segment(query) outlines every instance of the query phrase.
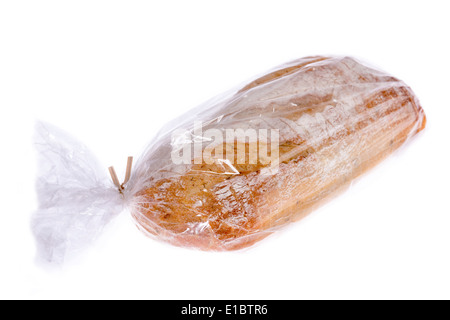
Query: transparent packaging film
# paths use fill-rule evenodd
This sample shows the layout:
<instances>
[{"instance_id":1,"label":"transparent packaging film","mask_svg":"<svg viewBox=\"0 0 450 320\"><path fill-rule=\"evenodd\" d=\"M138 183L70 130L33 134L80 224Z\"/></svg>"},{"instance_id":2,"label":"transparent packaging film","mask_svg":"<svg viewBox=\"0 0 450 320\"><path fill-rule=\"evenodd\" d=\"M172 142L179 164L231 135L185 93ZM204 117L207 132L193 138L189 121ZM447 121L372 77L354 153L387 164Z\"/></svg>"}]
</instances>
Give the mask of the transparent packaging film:
<instances>
[{"instance_id":1,"label":"transparent packaging film","mask_svg":"<svg viewBox=\"0 0 450 320\"><path fill-rule=\"evenodd\" d=\"M41 250L49 260L62 260L67 252L83 247L96 237L104 224L125 208L129 209L139 229L152 238L169 242L178 246L198 248L204 250L234 250L250 246L286 224L299 219L346 188L351 181L375 165L402 145L425 126L425 116L417 98L405 83L385 73L366 66L353 58L316 56L299 59L278 67L238 88L213 99L166 125L149 144L132 169L129 179L120 191L111 181L105 169L98 166L94 156L84 147L49 125L38 125L38 148L43 170L38 181L39 208L34 216L33 228Z\"/></svg>"}]
</instances>

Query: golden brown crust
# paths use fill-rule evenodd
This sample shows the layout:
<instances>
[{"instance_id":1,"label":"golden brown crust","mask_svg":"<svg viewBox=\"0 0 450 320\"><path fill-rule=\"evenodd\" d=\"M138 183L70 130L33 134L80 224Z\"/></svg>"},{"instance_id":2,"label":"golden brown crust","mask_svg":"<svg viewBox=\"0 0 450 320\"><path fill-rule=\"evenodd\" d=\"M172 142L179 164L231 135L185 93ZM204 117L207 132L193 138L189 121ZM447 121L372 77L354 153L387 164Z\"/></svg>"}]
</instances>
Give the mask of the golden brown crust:
<instances>
[{"instance_id":1,"label":"golden brown crust","mask_svg":"<svg viewBox=\"0 0 450 320\"><path fill-rule=\"evenodd\" d=\"M138 195L139 202L132 214L144 230L176 245L196 247L207 250L228 250L244 248L267 236L278 227L300 218L345 188L349 182L378 163L425 126L425 115L411 89L399 80L363 66L350 58L338 59L315 57L268 74L250 83L237 93L237 98L245 92L247 100L230 99L230 103L222 108L228 112L235 109L233 124L240 116L244 125L259 111L267 123L276 124L280 127L280 162L278 172L272 176L261 176L261 171L265 166L260 164L235 166L239 174L226 173L217 163L193 165L185 174L156 179ZM316 67L310 67L315 62L322 62ZM229 147L230 142L224 142L224 149ZM310 89L304 87L312 83Z\"/></svg>"}]
</instances>

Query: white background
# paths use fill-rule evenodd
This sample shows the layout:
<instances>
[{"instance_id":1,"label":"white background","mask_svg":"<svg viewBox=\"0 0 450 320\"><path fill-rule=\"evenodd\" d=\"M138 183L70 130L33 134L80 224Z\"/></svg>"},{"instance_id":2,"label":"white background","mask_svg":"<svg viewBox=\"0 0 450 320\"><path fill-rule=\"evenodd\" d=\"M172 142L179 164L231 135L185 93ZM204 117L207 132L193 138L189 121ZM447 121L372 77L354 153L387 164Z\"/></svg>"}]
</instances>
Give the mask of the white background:
<instances>
[{"instance_id":1,"label":"white background","mask_svg":"<svg viewBox=\"0 0 450 320\"><path fill-rule=\"evenodd\" d=\"M282 299L383 299L450 298L449 118L450 26L446 1L307 1L88 1L0 1L0 73L1 141L0 178L0 298L51 299ZM291 59L314 54L352 55L380 67L408 83L420 98L428 119L427 129L393 156L354 184L350 190L329 204L250 249L241 252L213 253L177 248L147 238L136 229L127 211L110 224L100 239L79 259L60 268L51 268L36 264L34 240L30 231L30 216L36 205L34 185L36 171L34 151L31 138L35 119L41 119L65 129L87 145L105 166L115 165L121 177L128 154L136 156L164 123L191 108L255 75Z\"/></svg>"}]
</instances>

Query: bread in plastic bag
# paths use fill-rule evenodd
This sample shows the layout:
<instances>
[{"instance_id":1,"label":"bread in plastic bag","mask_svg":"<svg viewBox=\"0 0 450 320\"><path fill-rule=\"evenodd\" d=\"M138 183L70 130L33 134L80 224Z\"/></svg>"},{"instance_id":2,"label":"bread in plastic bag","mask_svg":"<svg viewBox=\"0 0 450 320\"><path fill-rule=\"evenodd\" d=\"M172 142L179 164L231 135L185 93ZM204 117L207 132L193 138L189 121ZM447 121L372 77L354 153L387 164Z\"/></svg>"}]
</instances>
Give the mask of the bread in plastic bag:
<instances>
[{"instance_id":1,"label":"bread in plastic bag","mask_svg":"<svg viewBox=\"0 0 450 320\"><path fill-rule=\"evenodd\" d=\"M151 237L184 247L193 247L205 250L234 250L250 246L281 227L302 217L349 185L351 181L378 163L425 127L426 118L417 98L405 83L383 72L367 66L350 57L326 57L316 56L299 59L278 67L238 88L207 102L165 126L149 144L134 166L129 180L122 187L112 183L106 169L99 167L94 156L82 145L52 126L39 123L37 133L37 148L42 169L37 184L39 207L33 218L33 230L37 240L40 255L48 260L63 261L65 256L83 248L97 237L104 225L125 208L129 209L139 229Z\"/></svg>"}]
</instances>

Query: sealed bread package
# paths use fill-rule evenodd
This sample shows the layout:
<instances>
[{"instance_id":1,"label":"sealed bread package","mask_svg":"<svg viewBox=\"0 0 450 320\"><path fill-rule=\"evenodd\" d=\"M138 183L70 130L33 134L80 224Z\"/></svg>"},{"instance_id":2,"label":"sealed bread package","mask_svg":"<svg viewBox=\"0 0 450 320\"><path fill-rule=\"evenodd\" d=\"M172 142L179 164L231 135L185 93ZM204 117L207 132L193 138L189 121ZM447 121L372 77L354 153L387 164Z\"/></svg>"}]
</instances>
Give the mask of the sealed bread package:
<instances>
[{"instance_id":1,"label":"sealed bread package","mask_svg":"<svg viewBox=\"0 0 450 320\"><path fill-rule=\"evenodd\" d=\"M34 216L33 225L40 254L50 260L62 261L66 254L78 250L93 240L108 221L125 208L129 209L139 229L149 236L178 246L198 248L204 250L235 250L250 246L285 225L299 219L349 186L350 182L378 163L425 127L425 115L413 91L402 81L348 57L326 57L316 56L299 59L278 67L232 91L208 102L166 125L150 143L131 170L131 161L125 183L120 183L111 169L112 180L86 148L52 126L42 124L38 126L37 145L43 169L38 181L39 207Z\"/></svg>"}]
</instances>

